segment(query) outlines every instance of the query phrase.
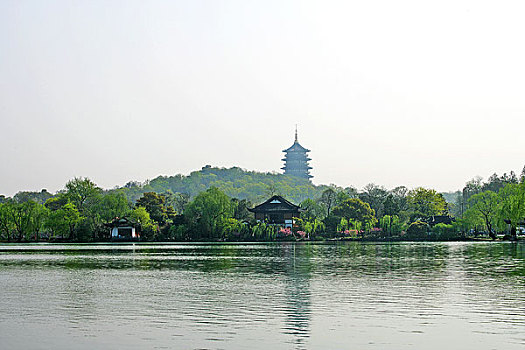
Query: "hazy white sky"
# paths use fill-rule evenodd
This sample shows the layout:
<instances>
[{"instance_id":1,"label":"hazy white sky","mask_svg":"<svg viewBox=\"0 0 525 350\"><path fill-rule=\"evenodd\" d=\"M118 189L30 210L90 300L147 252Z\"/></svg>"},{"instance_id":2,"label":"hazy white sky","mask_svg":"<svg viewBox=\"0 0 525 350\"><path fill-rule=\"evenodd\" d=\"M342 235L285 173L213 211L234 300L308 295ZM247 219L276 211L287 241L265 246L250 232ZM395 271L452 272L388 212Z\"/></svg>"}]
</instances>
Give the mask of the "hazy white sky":
<instances>
[{"instance_id":1,"label":"hazy white sky","mask_svg":"<svg viewBox=\"0 0 525 350\"><path fill-rule=\"evenodd\" d=\"M11 195L20 190L60 189L73 176L87 176L104 188L163 175L186 174L207 164L223 167L238 166L251 170L280 171L282 151L293 143L294 124L299 123L299 142L311 149L314 183L361 187L372 181L390 188L399 185L431 187L441 191L458 189L473 176L522 170L525 160L525 1L442 0L438 1L246 1L47 1L0 0L0 193Z\"/></svg>"}]
</instances>

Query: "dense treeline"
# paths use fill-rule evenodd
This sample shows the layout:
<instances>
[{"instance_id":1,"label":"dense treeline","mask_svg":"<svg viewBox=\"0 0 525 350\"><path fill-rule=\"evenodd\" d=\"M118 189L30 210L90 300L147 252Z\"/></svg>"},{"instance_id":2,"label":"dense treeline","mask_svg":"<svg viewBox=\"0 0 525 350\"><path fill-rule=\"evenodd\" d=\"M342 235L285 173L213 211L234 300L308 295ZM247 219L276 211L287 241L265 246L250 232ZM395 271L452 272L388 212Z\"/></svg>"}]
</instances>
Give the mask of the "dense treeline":
<instances>
[{"instance_id":1,"label":"dense treeline","mask_svg":"<svg viewBox=\"0 0 525 350\"><path fill-rule=\"evenodd\" d=\"M383 239L438 240L461 239L484 234L494 239L500 234L515 235L525 217L525 191L524 174L519 178L513 173L501 176L493 175L484 183L479 177L469 181L463 190L443 195L431 189L420 188L412 189L400 186L390 190L370 183L360 191L352 187L316 186L306 180L278 174L268 174L244 171L238 168L224 169L206 167L187 176L160 177L144 184L129 183L122 188L104 191L88 178L75 178L68 182L64 189L53 195L45 190L38 192L19 192L12 198L0 197L0 239L4 241L105 241L110 239L110 231L106 224L117 217L127 217L138 226L142 241L234 240L238 241L348 238L353 239ZM274 194L279 194L300 204L303 211L292 230L255 222L248 209Z\"/></svg>"},{"instance_id":2,"label":"dense treeline","mask_svg":"<svg viewBox=\"0 0 525 350\"><path fill-rule=\"evenodd\" d=\"M327 186L316 186L306 179L274 173L266 173L251 171L247 171L237 167L229 168L220 168L205 166L199 171L195 171L186 176L180 174L168 177L160 176L144 183L134 182L128 182L122 189L129 200L133 202L140 198L145 192L168 193L182 193L192 198L211 187L216 187L229 197L248 200L254 203L260 202L277 192L296 204L306 199L318 197Z\"/></svg>"}]
</instances>

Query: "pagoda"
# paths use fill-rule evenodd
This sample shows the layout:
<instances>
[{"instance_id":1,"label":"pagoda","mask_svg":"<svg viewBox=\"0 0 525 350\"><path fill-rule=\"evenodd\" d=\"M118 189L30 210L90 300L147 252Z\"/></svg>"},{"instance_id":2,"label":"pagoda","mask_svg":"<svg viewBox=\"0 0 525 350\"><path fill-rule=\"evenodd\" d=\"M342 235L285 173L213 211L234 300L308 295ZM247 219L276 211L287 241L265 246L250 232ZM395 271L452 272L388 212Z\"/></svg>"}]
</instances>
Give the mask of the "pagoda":
<instances>
[{"instance_id":1,"label":"pagoda","mask_svg":"<svg viewBox=\"0 0 525 350\"><path fill-rule=\"evenodd\" d=\"M285 162L284 167L280 168L285 171L284 172L285 175L290 175L307 179L309 179L313 177L309 172L311 168L308 163L311 159L306 154L311 151L305 148L299 144L298 139L297 128L296 126L295 135L295 141L293 145L287 149L283 150L285 156L282 160Z\"/></svg>"}]
</instances>

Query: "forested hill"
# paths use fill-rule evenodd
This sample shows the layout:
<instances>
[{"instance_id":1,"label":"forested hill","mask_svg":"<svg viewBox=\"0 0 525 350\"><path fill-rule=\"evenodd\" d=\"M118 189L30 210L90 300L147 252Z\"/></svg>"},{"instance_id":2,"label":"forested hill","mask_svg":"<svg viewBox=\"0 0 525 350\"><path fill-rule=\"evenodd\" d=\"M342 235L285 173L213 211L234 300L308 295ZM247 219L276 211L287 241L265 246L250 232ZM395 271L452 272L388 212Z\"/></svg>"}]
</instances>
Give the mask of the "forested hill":
<instances>
[{"instance_id":1,"label":"forested hill","mask_svg":"<svg viewBox=\"0 0 525 350\"><path fill-rule=\"evenodd\" d=\"M254 203L261 202L273 194L281 195L295 203L299 203L308 198L319 198L321 194L328 186L315 186L308 180L276 173L266 173L244 170L238 167L226 168L220 168L207 166L188 175L160 176L144 183L129 182L121 189L126 195L128 199L134 202L145 192L153 192L162 193L169 192L186 194L193 197L211 187L216 187L232 198L246 199Z\"/></svg>"}]
</instances>

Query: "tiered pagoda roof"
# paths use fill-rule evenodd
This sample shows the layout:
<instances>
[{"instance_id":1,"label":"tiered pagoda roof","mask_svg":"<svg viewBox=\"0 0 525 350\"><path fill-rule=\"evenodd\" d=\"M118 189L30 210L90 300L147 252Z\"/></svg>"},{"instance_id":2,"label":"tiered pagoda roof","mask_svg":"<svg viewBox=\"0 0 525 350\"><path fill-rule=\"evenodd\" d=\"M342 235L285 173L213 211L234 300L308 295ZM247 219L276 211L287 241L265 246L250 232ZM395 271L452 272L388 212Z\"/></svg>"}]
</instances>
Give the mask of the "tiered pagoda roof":
<instances>
[{"instance_id":1,"label":"tiered pagoda roof","mask_svg":"<svg viewBox=\"0 0 525 350\"><path fill-rule=\"evenodd\" d=\"M309 179L313 177L309 172L312 167L310 167L308 162L312 159L306 154L311 151L298 143L297 127L296 129L294 144L290 147L284 150L285 156L282 160L285 162L284 167L280 168L284 170L284 174Z\"/></svg>"}]
</instances>

